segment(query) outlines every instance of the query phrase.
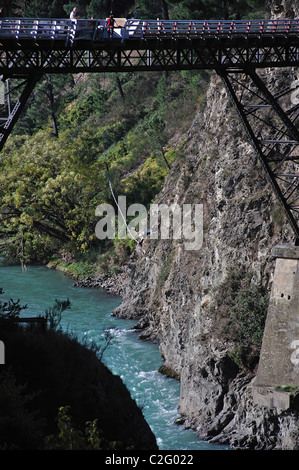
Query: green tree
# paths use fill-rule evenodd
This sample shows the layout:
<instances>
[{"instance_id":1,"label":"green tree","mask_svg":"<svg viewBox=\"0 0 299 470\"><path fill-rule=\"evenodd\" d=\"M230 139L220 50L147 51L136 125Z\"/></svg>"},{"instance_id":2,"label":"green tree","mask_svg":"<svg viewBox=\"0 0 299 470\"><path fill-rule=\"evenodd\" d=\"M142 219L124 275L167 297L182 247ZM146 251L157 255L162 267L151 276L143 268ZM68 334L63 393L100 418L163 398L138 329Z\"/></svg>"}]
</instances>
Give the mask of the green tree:
<instances>
[{"instance_id":1,"label":"green tree","mask_svg":"<svg viewBox=\"0 0 299 470\"><path fill-rule=\"evenodd\" d=\"M268 305L269 297L266 288L261 285L251 284L253 285L242 286L243 288L237 291L231 310L232 319L234 323L240 343L246 348L247 347L255 348L259 349L261 345L264 329L265 321Z\"/></svg>"},{"instance_id":2,"label":"green tree","mask_svg":"<svg viewBox=\"0 0 299 470\"><path fill-rule=\"evenodd\" d=\"M70 73L65 75L44 75L41 80L36 86L29 100L23 115L22 119L18 121L14 129L13 133L18 135L23 134L32 134L39 129L46 128L50 119L53 130L52 134L58 138L58 121L57 117L61 109L64 109L65 104L73 97L74 78Z\"/></svg>"},{"instance_id":3,"label":"green tree","mask_svg":"<svg viewBox=\"0 0 299 470\"><path fill-rule=\"evenodd\" d=\"M161 115L157 113L149 119L147 127L147 131L150 137L151 145L154 151L157 156L162 156L163 159L167 167L170 168L170 166L166 158L165 154L165 150L164 148L166 144L167 140L167 136L165 130L165 123Z\"/></svg>"},{"instance_id":4,"label":"green tree","mask_svg":"<svg viewBox=\"0 0 299 470\"><path fill-rule=\"evenodd\" d=\"M6 301L0 301L0 322L4 320L5 321L9 320L8 321L12 320L13 321L18 318L22 310L25 310L27 307L27 305L21 305L19 300L16 301L12 299L10 299ZM3 293L3 290L0 286L0 295L4 294Z\"/></svg>"},{"instance_id":5,"label":"green tree","mask_svg":"<svg viewBox=\"0 0 299 470\"><path fill-rule=\"evenodd\" d=\"M266 4L260 0L168 0L172 7L171 14L173 18L184 19L237 19L255 16L257 11L259 16L268 8Z\"/></svg>"},{"instance_id":6,"label":"green tree","mask_svg":"<svg viewBox=\"0 0 299 470\"><path fill-rule=\"evenodd\" d=\"M92 16L96 18L105 18L109 16L111 10L112 2L109 0L91 0L86 8L87 14L90 18ZM121 12L118 12L114 11L113 15L118 16L123 16L119 14Z\"/></svg>"},{"instance_id":7,"label":"green tree","mask_svg":"<svg viewBox=\"0 0 299 470\"><path fill-rule=\"evenodd\" d=\"M93 178L89 173L90 168L85 168L83 162L76 162L66 148L62 150L61 141L49 139L46 131L39 131L34 138L27 140L24 145L16 149L8 162L5 158L0 161L1 172L0 177L0 237L3 241L2 250L21 258L21 247L24 243L23 255L26 263L35 256L39 256L51 242L54 251L65 244L70 243L75 250L83 251L87 249L95 238L93 225L95 220L94 210L97 205L96 197L99 192L97 175Z\"/></svg>"},{"instance_id":8,"label":"green tree","mask_svg":"<svg viewBox=\"0 0 299 470\"><path fill-rule=\"evenodd\" d=\"M1 412L0 417L0 450L18 450L38 448L39 443L44 430L44 421L38 416L36 412L32 411L32 404L34 407L34 394L28 392L25 385L20 385L12 370L0 369L0 408Z\"/></svg>"},{"instance_id":9,"label":"green tree","mask_svg":"<svg viewBox=\"0 0 299 470\"><path fill-rule=\"evenodd\" d=\"M235 342L235 348L233 353L239 366L252 369L257 365L263 334L269 299L269 294L267 288L261 284L252 282L253 273L246 273L245 268L237 268L231 270L222 284L217 289L216 295L217 309L214 311L217 317L215 327L221 329L221 335Z\"/></svg>"},{"instance_id":10,"label":"green tree","mask_svg":"<svg viewBox=\"0 0 299 470\"><path fill-rule=\"evenodd\" d=\"M23 0L23 16L29 18L66 18L66 13L63 7L63 0L44 0L41 2L38 0Z\"/></svg>"},{"instance_id":11,"label":"green tree","mask_svg":"<svg viewBox=\"0 0 299 470\"><path fill-rule=\"evenodd\" d=\"M134 15L138 17L136 18L154 19L158 18L163 19L169 19L168 4L165 0L151 0L153 1L145 0L137 0L134 5L132 9L132 16Z\"/></svg>"}]
</instances>

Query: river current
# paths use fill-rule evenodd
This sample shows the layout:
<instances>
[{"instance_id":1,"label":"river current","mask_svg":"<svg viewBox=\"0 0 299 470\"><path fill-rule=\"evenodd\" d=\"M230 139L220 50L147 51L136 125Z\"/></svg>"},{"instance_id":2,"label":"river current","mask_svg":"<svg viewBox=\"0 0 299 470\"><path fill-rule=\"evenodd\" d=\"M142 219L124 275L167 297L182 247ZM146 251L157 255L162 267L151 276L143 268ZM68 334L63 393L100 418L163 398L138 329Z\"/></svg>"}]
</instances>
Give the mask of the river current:
<instances>
[{"instance_id":1,"label":"river current","mask_svg":"<svg viewBox=\"0 0 299 470\"><path fill-rule=\"evenodd\" d=\"M160 374L158 370L162 362L158 346L149 342L141 341L134 327L135 321L119 319L110 315L119 304L122 299L110 295L99 289L73 287L73 281L60 272L48 269L41 266L30 266L24 271L18 266L12 266L0 265L0 285L4 292L0 300L10 298L19 299L22 305L29 305L20 316L36 316L44 313L46 309L52 306L56 299L63 300L69 298L71 305L70 310L65 310L60 324L63 329L76 334L78 340L88 344L94 342L103 348L106 344L107 332L112 339L108 347L103 353L102 359L106 366L115 374L120 376L138 405L142 408L143 414L156 437L159 450L222 450L226 447L210 444L200 440L194 431L185 429L173 423L179 416L177 409L180 391L180 382Z\"/></svg>"}]
</instances>

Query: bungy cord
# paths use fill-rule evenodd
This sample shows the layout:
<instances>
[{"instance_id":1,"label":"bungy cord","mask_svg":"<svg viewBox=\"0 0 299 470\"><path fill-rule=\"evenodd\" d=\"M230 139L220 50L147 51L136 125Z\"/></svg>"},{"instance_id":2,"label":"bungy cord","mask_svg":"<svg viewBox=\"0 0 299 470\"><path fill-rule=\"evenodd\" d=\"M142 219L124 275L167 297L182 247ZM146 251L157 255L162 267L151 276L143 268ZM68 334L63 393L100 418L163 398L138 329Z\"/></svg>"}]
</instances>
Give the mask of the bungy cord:
<instances>
[{"instance_id":1,"label":"bungy cord","mask_svg":"<svg viewBox=\"0 0 299 470\"><path fill-rule=\"evenodd\" d=\"M119 211L126 226L128 231L133 239L134 239L139 245L140 241L136 239L130 230L128 226L125 218L122 212L114 193L111 181L108 164L106 159L109 148L109 134L106 128L107 138L107 150L105 154L105 164L107 172L109 185L110 189L112 195L116 205Z\"/></svg>"}]
</instances>

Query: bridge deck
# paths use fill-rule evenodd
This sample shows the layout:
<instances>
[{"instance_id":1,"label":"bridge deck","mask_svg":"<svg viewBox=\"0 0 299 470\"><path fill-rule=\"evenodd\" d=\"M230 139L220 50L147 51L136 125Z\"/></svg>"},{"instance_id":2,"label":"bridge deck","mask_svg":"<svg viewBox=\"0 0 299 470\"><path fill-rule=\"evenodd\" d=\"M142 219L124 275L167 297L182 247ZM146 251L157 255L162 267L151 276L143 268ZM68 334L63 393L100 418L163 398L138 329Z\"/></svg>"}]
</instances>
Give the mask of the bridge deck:
<instances>
[{"instance_id":1,"label":"bridge deck","mask_svg":"<svg viewBox=\"0 0 299 470\"><path fill-rule=\"evenodd\" d=\"M168 21L131 19L119 22L121 27L115 27L111 38L106 27L106 20L102 19L90 20L48 19L26 18L5 18L0 21L0 41L2 46L9 47L19 46L33 47L38 43L39 47L48 47L50 40L52 47L63 44L65 48L72 47L79 43L92 42L94 47L100 48L108 41L119 42L129 44L136 39L142 42L155 41L201 40L246 39L287 38L299 39L299 19L260 20L218 21L213 20L205 21L201 20L191 21Z\"/></svg>"},{"instance_id":2,"label":"bridge deck","mask_svg":"<svg viewBox=\"0 0 299 470\"><path fill-rule=\"evenodd\" d=\"M18 75L33 73L125 72L132 71L202 69L228 69L249 66L256 68L272 67L299 66L299 19L287 20L193 21L168 21L129 19L120 19L110 36L105 19L87 20L53 19L5 18L0 21L0 74L3 80Z\"/></svg>"}]
</instances>

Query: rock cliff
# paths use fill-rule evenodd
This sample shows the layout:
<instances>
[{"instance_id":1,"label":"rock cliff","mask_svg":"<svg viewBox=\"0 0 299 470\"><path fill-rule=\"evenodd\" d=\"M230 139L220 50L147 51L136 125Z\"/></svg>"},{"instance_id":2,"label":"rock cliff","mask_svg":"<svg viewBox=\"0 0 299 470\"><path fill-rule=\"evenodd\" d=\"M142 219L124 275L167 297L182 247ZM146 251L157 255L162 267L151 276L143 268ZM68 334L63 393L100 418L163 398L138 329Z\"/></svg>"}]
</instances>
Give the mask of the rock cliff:
<instances>
[{"instance_id":1,"label":"rock cliff","mask_svg":"<svg viewBox=\"0 0 299 470\"><path fill-rule=\"evenodd\" d=\"M254 374L241 371L230 357L235 345L228 335L224 336L217 324L219 317L215 312L218 290L231 271L241 269L253 273L252 280L270 288L273 263L270 252L273 245L293 239L288 224L281 222L278 228L276 215L280 210L272 190L250 145L246 140L242 127L229 101L219 78L215 75L211 80L207 95L207 105L205 111L197 114L181 148L182 157L173 165L163 190L157 199L156 203L194 203L203 204L204 239L201 249L196 251L185 250L181 240L145 240L142 245L137 247L125 269L127 282L122 288L123 302L113 314L138 319L137 327L142 329L140 337L157 341L164 360L163 372L180 379L181 385L179 410L185 420L185 425L196 429L201 437L243 447L270 448L280 445L269 430L272 421L275 428L279 415L269 420L268 411L257 409L253 404L250 392Z\"/></svg>"},{"instance_id":2,"label":"rock cliff","mask_svg":"<svg viewBox=\"0 0 299 470\"><path fill-rule=\"evenodd\" d=\"M265 174L243 130L242 126L219 77L213 74L207 92L207 106L195 116L192 127L177 145L181 156L173 164L165 185L155 203L203 204L203 244L199 250L186 250L181 240L146 240L138 246L123 270L121 290L123 301L114 314L120 317L135 318L143 339L150 339L158 342L164 361L163 372L179 379L181 384L179 410L186 425L196 429L201 438L225 443L235 447L262 449L295 449L299 448L298 419L296 413L281 413L254 405L252 396L257 360L251 367L239 367L233 357L236 345L234 339L224 332L219 314L221 290L232 272L239 270L252 274L252 283L260 284L270 290L273 271L272 247L278 243L292 241L293 236ZM275 2L271 3L272 16L293 16L297 14L299 2ZM268 81L275 80L286 80L285 71L262 71ZM296 71L288 71L287 79L294 79Z\"/></svg>"}]
</instances>

